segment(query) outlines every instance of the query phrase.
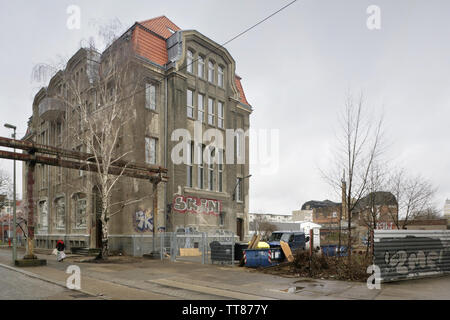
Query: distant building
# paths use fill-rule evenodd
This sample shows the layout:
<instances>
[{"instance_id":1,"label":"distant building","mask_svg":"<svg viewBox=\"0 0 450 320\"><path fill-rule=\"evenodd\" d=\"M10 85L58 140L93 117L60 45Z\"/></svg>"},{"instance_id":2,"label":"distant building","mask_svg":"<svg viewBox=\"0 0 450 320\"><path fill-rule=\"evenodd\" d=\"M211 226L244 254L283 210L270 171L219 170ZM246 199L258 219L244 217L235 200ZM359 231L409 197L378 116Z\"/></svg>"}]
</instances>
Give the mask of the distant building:
<instances>
[{"instance_id":1,"label":"distant building","mask_svg":"<svg viewBox=\"0 0 450 320\"><path fill-rule=\"evenodd\" d=\"M292 220L294 221L298 221L313 222L313 210L297 210L292 212Z\"/></svg>"},{"instance_id":2,"label":"distant building","mask_svg":"<svg viewBox=\"0 0 450 320\"><path fill-rule=\"evenodd\" d=\"M250 213L249 216L249 222L255 221L255 220L271 222L292 222L292 215L278 214L266 213L262 214L258 213Z\"/></svg>"},{"instance_id":3,"label":"distant building","mask_svg":"<svg viewBox=\"0 0 450 320\"><path fill-rule=\"evenodd\" d=\"M443 212L444 210L444 218L448 219L449 221L450 217L450 201L448 198L445 202Z\"/></svg>"}]
</instances>

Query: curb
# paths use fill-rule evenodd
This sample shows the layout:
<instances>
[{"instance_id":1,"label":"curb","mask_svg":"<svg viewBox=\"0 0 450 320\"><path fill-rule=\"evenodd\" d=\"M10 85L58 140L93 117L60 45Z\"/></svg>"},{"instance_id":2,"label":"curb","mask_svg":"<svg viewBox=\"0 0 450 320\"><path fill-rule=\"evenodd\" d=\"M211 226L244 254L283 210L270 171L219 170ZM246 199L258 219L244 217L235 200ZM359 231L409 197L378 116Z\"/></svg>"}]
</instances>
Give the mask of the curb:
<instances>
[{"instance_id":1,"label":"curb","mask_svg":"<svg viewBox=\"0 0 450 320\"><path fill-rule=\"evenodd\" d=\"M68 289L66 285L54 280L48 279L39 275L17 268L7 265L0 263L0 267L2 267L6 269L20 273L29 277L33 278L53 284L64 288L70 291L83 293L84 294L94 297L100 298L105 300L109 300L109 298L108 298L91 293L84 290L74 290Z\"/></svg>"}]
</instances>

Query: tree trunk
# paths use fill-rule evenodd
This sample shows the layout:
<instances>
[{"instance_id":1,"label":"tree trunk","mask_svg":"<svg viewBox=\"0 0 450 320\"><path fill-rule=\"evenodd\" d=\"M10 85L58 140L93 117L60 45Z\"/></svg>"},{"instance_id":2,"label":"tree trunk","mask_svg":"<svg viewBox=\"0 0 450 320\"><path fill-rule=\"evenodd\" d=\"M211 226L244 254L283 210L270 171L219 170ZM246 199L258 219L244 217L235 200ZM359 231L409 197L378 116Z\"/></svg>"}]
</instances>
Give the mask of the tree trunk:
<instances>
[{"instance_id":1,"label":"tree trunk","mask_svg":"<svg viewBox=\"0 0 450 320\"><path fill-rule=\"evenodd\" d=\"M108 259L109 250L108 237L108 231L107 222L102 217L102 244L100 258L105 260Z\"/></svg>"}]
</instances>

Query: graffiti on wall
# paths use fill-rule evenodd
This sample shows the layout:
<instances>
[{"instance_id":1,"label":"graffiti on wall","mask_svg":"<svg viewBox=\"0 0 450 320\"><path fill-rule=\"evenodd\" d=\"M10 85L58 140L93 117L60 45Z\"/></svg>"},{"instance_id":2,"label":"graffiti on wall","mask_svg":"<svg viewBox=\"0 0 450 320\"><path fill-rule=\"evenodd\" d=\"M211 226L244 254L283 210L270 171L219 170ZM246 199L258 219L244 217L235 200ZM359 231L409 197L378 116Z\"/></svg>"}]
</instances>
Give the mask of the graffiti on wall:
<instances>
[{"instance_id":1,"label":"graffiti on wall","mask_svg":"<svg viewBox=\"0 0 450 320\"><path fill-rule=\"evenodd\" d=\"M450 272L450 247L437 238L408 236L405 238L382 238L379 242L375 242L375 247L374 264L380 267L381 271L381 275L383 279L393 279L408 278L446 272Z\"/></svg>"},{"instance_id":2,"label":"graffiti on wall","mask_svg":"<svg viewBox=\"0 0 450 320\"><path fill-rule=\"evenodd\" d=\"M379 230L391 230L395 229L395 224L392 222L378 222L377 225L376 229Z\"/></svg>"},{"instance_id":3,"label":"graffiti on wall","mask_svg":"<svg viewBox=\"0 0 450 320\"><path fill-rule=\"evenodd\" d=\"M217 216L220 214L222 207L222 202L219 200L199 198L190 196L185 196L179 195L174 198L173 203L173 211L180 213L188 213L197 214L212 215Z\"/></svg>"},{"instance_id":4,"label":"graffiti on wall","mask_svg":"<svg viewBox=\"0 0 450 320\"><path fill-rule=\"evenodd\" d=\"M136 231L141 232L153 232L153 215L151 209L146 209L148 210L138 210L138 211L134 213L133 220L134 227Z\"/></svg>"}]
</instances>

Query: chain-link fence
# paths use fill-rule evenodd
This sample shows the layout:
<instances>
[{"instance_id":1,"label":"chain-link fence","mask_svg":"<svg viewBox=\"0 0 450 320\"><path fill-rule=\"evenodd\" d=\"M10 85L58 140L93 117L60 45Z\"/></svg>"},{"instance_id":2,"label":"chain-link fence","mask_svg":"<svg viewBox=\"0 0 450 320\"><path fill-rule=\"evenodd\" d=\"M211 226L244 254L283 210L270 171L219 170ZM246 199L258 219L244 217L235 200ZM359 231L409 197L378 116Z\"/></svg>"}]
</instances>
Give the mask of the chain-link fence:
<instances>
[{"instance_id":1,"label":"chain-link fence","mask_svg":"<svg viewBox=\"0 0 450 320\"><path fill-rule=\"evenodd\" d=\"M126 239L120 239L121 246L125 251L132 252L134 256L142 256L154 252L161 260L166 259L173 261L186 261L204 264L210 264L214 263L234 265L236 255L235 250L236 236L233 232L222 231L217 233L195 232L170 232L160 233L156 235L154 244L152 235L141 235ZM114 241L120 240L115 237Z\"/></svg>"}]
</instances>

